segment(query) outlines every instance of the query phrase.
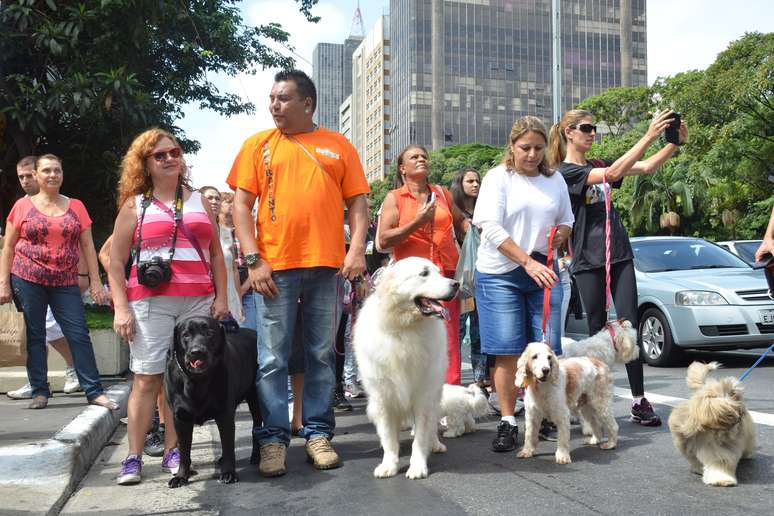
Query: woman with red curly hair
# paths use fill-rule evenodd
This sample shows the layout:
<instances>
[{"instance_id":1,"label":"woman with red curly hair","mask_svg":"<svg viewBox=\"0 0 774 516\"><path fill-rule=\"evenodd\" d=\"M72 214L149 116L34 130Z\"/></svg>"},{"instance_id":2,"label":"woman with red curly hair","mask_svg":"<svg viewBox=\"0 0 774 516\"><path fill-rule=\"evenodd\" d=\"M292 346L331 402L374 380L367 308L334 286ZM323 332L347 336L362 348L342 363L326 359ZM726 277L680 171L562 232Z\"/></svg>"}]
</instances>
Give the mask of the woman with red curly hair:
<instances>
[{"instance_id":1,"label":"woman with red curly hair","mask_svg":"<svg viewBox=\"0 0 774 516\"><path fill-rule=\"evenodd\" d=\"M119 213L115 223L109 263L109 279L115 308L114 327L117 334L130 343L131 357L130 368L134 373L134 381L128 403L128 430L129 452L117 481L119 485L137 484L141 481L142 453L146 431L150 428L157 394L161 388L168 350L172 341L175 324L180 318L208 314L220 320L228 314L225 266L215 216L201 194L192 190L186 174L187 169L179 143L170 133L154 127L135 138L122 161L118 192ZM176 433L172 424L165 431L165 449L161 468L175 474L180 462ZM166 421L173 421L169 406L165 404L158 409L166 412ZM127 278L126 267L131 255L131 265Z\"/></svg>"}]
</instances>

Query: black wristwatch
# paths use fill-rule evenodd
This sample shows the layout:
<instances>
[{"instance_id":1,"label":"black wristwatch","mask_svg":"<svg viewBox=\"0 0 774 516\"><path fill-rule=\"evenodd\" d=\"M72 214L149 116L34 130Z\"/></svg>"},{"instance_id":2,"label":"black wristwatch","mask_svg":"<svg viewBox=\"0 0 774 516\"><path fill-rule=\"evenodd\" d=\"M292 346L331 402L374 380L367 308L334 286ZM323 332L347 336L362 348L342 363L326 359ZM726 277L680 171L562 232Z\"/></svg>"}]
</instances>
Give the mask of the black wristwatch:
<instances>
[{"instance_id":1,"label":"black wristwatch","mask_svg":"<svg viewBox=\"0 0 774 516\"><path fill-rule=\"evenodd\" d=\"M245 255L245 262L248 268L254 268L258 263L260 257L258 253L254 252L255 253L249 253Z\"/></svg>"}]
</instances>

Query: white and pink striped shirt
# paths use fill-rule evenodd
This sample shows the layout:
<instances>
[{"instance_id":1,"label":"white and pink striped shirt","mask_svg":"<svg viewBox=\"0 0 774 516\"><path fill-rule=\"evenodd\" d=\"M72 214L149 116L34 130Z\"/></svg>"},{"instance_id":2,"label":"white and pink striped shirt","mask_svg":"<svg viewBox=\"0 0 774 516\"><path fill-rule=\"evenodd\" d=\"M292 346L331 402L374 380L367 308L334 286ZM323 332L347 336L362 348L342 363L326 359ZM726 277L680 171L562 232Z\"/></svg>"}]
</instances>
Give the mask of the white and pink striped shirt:
<instances>
[{"instance_id":1,"label":"white and pink striped shirt","mask_svg":"<svg viewBox=\"0 0 774 516\"><path fill-rule=\"evenodd\" d=\"M209 272L210 254L209 250L213 232L212 224L202 204L201 195L197 192L193 192L188 200L184 202L182 223L197 240L207 264L203 263L196 249L182 230L178 227L173 260L171 280L152 289L139 284L137 280L137 260L133 261L127 285L128 300L133 301L153 296L200 296L214 294L214 285ZM159 256L165 259L169 258L174 222L171 215L159 208L155 203L151 203L146 210L142 230L140 261L148 261L154 256ZM138 227L134 234L132 246L136 246L138 234L140 216L142 212L142 194L135 197L138 219ZM174 206L169 206L170 210L174 211Z\"/></svg>"}]
</instances>

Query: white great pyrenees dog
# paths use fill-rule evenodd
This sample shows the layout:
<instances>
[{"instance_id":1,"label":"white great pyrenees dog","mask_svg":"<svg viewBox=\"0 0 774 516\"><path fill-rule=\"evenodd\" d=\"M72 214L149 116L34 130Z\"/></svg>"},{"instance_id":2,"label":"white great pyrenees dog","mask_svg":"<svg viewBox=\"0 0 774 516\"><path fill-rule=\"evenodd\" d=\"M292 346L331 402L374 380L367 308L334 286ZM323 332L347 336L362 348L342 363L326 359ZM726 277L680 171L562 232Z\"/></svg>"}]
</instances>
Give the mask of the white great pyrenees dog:
<instances>
[{"instance_id":1,"label":"white great pyrenees dog","mask_svg":"<svg viewBox=\"0 0 774 516\"><path fill-rule=\"evenodd\" d=\"M407 478L412 479L426 478L428 474L427 460L430 452L445 452L446 448L438 439L437 429L447 360L447 334L444 323L445 311L439 301L452 299L456 294L459 286L456 281L443 277L436 266L427 259L411 257L401 260L386 268L380 277L373 294L368 297L358 315L354 330L353 344L363 384L368 396L367 415L375 425L384 454L382 462L373 470L376 478L392 477L398 473L399 453L399 432L403 422L413 422L415 432Z\"/></svg>"}]
</instances>

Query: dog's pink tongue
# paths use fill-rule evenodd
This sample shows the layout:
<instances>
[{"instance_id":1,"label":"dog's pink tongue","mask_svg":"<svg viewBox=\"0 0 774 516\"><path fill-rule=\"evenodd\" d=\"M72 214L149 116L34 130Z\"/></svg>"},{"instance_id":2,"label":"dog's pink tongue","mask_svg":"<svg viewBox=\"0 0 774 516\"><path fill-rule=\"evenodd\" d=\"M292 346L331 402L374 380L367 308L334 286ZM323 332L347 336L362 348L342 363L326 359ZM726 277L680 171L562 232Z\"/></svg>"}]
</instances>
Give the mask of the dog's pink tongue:
<instances>
[{"instance_id":1,"label":"dog's pink tongue","mask_svg":"<svg viewBox=\"0 0 774 516\"><path fill-rule=\"evenodd\" d=\"M197 359L190 362L191 367L195 369L198 369L203 363L202 361Z\"/></svg>"}]
</instances>

